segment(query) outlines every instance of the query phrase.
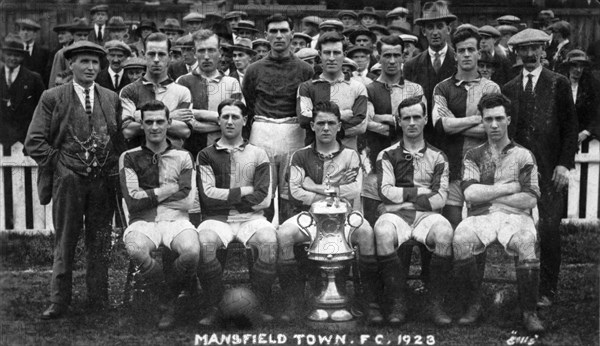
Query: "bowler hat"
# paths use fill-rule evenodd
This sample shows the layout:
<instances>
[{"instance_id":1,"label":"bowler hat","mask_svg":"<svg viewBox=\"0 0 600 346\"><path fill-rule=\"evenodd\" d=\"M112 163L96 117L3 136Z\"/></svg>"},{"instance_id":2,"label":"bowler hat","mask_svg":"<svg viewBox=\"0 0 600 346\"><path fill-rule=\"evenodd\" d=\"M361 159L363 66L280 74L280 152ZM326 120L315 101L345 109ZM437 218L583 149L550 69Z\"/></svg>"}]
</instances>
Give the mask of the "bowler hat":
<instances>
[{"instance_id":1,"label":"bowler hat","mask_svg":"<svg viewBox=\"0 0 600 346\"><path fill-rule=\"evenodd\" d=\"M450 23L458 18L450 12L446 1L439 0L434 2L428 2L423 5L422 17L414 20L415 24L422 25L429 22L440 21L444 21Z\"/></svg>"},{"instance_id":2,"label":"bowler hat","mask_svg":"<svg viewBox=\"0 0 600 346\"><path fill-rule=\"evenodd\" d=\"M81 40L83 41L78 41L69 46L64 49L64 56L66 59L70 59L78 54L92 54L96 55L101 58L102 58L107 54L104 48L97 44L86 40Z\"/></svg>"}]
</instances>

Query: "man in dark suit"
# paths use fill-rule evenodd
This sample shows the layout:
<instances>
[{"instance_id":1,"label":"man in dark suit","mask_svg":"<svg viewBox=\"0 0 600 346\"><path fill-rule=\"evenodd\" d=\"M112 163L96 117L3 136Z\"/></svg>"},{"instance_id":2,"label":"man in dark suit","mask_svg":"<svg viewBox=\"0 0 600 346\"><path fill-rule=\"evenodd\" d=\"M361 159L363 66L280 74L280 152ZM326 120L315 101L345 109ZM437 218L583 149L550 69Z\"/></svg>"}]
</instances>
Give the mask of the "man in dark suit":
<instances>
[{"instance_id":1,"label":"man in dark suit","mask_svg":"<svg viewBox=\"0 0 600 346\"><path fill-rule=\"evenodd\" d=\"M586 53L578 49L574 49L567 54L565 63L567 70L577 114L579 127L578 142L581 144L593 138L600 138L600 83L589 70L590 61Z\"/></svg>"},{"instance_id":2,"label":"man in dark suit","mask_svg":"<svg viewBox=\"0 0 600 346\"><path fill-rule=\"evenodd\" d=\"M25 149L40 167L38 190L41 204L46 204L53 199L53 221L55 232L55 243L50 305L41 315L41 319L53 319L63 316L67 311L72 297L72 273L76 246L80 234L84 229L87 254L86 282L88 290L88 304L91 309L105 308L108 304L108 272L116 183L113 179L118 175L118 158L122 151L121 118L121 105L117 94L93 82L100 69L100 61L105 55L104 49L99 45L86 41L79 41L68 47L63 53L69 61L74 78L72 82L45 91L35 111L25 142Z\"/></svg>"},{"instance_id":3,"label":"man in dark suit","mask_svg":"<svg viewBox=\"0 0 600 346\"><path fill-rule=\"evenodd\" d=\"M39 24L31 19L26 18L26 19L17 20L16 23L19 28L19 35L23 42L23 47L27 53L23 62L23 66L34 72L36 72L42 76L43 81L47 84L48 74L47 65L50 58L50 51L36 40L38 33L41 28Z\"/></svg>"},{"instance_id":4,"label":"man in dark suit","mask_svg":"<svg viewBox=\"0 0 600 346\"><path fill-rule=\"evenodd\" d=\"M128 45L120 41L113 40L107 42L104 47L107 51L109 67L100 71L96 79L96 83L108 89L119 93L123 87L131 82L128 77L123 68L123 64L127 58L131 55L131 50Z\"/></svg>"},{"instance_id":5,"label":"man in dark suit","mask_svg":"<svg viewBox=\"0 0 600 346\"><path fill-rule=\"evenodd\" d=\"M181 76L189 73L195 70L198 66L198 61L195 53L194 42L192 38L192 35L188 34L177 39L174 44L176 48L177 47L181 49L182 60L177 62L171 63L168 68L168 74L171 79L176 80Z\"/></svg>"},{"instance_id":6,"label":"man in dark suit","mask_svg":"<svg viewBox=\"0 0 600 346\"><path fill-rule=\"evenodd\" d=\"M550 63L550 69L555 72L567 75L566 67L563 64L569 51L573 49L573 44L570 40L571 32L571 25L565 21L559 21L550 25L549 29L552 33L552 39L557 45L556 50L552 56L548 55L547 58Z\"/></svg>"},{"instance_id":7,"label":"man in dark suit","mask_svg":"<svg viewBox=\"0 0 600 346\"><path fill-rule=\"evenodd\" d=\"M92 21L94 25L93 28L88 37L89 41L96 43L102 46L106 40L108 40L107 36L106 23L108 19L108 5L98 5L91 8L90 13L92 17Z\"/></svg>"},{"instance_id":8,"label":"man in dark suit","mask_svg":"<svg viewBox=\"0 0 600 346\"><path fill-rule=\"evenodd\" d=\"M8 35L5 39L2 49L3 60L5 63L0 72L0 143L8 149L16 142L24 142L30 122L32 118L35 107L45 87L39 74L31 71L22 65L24 59L28 52L23 49L23 42L17 35Z\"/></svg>"},{"instance_id":9,"label":"man in dark suit","mask_svg":"<svg viewBox=\"0 0 600 346\"><path fill-rule=\"evenodd\" d=\"M568 78L542 67L541 60L544 45L550 41L549 35L542 31L534 29L525 29L508 40L524 63L522 72L503 87L503 93L511 100L509 136L519 144L533 152L539 168L541 197L538 201L539 217L538 231L540 240L540 261L541 267L538 306L550 306L556 293L561 260L561 244L559 228L564 209L564 193L569 180L569 169L574 168L574 157L577 151L577 139L578 123Z\"/></svg>"},{"instance_id":10,"label":"man in dark suit","mask_svg":"<svg viewBox=\"0 0 600 346\"><path fill-rule=\"evenodd\" d=\"M444 2L427 3L431 5L423 8L423 17L415 20L415 23L421 26L422 34L427 37L428 45L428 49L405 63L403 69L404 73L404 77L408 80L421 85L425 93L429 118L431 119L433 92L435 86L443 80L452 76L457 70L454 50L448 44L450 33L450 28L449 24L457 18L450 13ZM433 122L427 122L424 132L426 141L436 146L440 141L435 137L434 132Z\"/></svg>"},{"instance_id":11,"label":"man in dark suit","mask_svg":"<svg viewBox=\"0 0 600 346\"><path fill-rule=\"evenodd\" d=\"M499 85L503 85L511 79L510 72L512 64L510 60L502 49L498 47L497 43L501 36L500 31L493 27L488 25L486 25L479 28L478 32L481 37L480 42L480 50L487 53L491 59L491 64L495 65L494 68L494 73L490 79Z\"/></svg>"}]
</instances>

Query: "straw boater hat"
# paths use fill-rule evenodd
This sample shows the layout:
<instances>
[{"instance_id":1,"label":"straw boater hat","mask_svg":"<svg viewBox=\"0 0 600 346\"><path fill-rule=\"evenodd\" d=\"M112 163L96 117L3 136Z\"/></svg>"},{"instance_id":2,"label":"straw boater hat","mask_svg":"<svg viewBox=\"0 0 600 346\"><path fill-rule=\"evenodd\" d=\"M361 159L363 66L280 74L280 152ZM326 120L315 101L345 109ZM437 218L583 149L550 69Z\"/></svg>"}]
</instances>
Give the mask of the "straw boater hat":
<instances>
[{"instance_id":1,"label":"straw boater hat","mask_svg":"<svg viewBox=\"0 0 600 346\"><path fill-rule=\"evenodd\" d=\"M21 28L31 28L35 30L40 30L41 28L40 24L33 20L28 18L23 18L25 19L20 19L16 21L16 24Z\"/></svg>"},{"instance_id":2,"label":"straw boater hat","mask_svg":"<svg viewBox=\"0 0 600 346\"><path fill-rule=\"evenodd\" d=\"M508 41L508 45L513 46L527 45L534 44L547 44L550 40L550 36L543 31L535 29L528 28L518 33L511 37Z\"/></svg>"},{"instance_id":3,"label":"straw boater hat","mask_svg":"<svg viewBox=\"0 0 600 346\"><path fill-rule=\"evenodd\" d=\"M73 22L68 28L68 30L72 33L86 31L84 32L89 32L93 30L93 28L89 23L87 19L88 18L81 17L83 18L74 18Z\"/></svg>"},{"instance_id":4,"label":"straw boater hat","mask_svg":"<svg viewBox=\"0 0 600 346\"><path fill-rule=\"evenodd\" d=\"M341 20L344 16L349 16L355 19L358 19L358 15L355 11L349 10L342 10L337 14L337 18Z\"/></svg>"},{"instance_id":5,"label":"straw boater hat","mask_svg":"<svg viewBox=\"0 0 600 346\"><path fill-rule=\"evenodd\" d=\"M371 39L374 44L377 40L377 37L374 32L363 26L359 27L349 35L349 41L354 44L355 41L357 37L361 35L365 35L371 38Z\"/></svg>"},{"instance_id":6,"label":"straw boater hat","mask_svg":"<svg viewBox=\"0 0 600 346\"><path fill-rule=\"evenodd\" d=\"M586 53L581 50L577 49L574 49L569 52L566 57L565 64L569 64L582 63L588 66L590 65L590 61Z\"/></svg>"},{"instance_id":7,"label":"straw boater hat","mask_svg":"<svg viewBox=\"0 0 600 346\"><path fill-rule=\"evenodd\" d=\"M8 34L5 38L3 43L2 46L2 51L5 52L9 52L18 53L24 56L29 54L26 50L25 51L23 42L19 36L14 34Z\"/></svg>"},{"instance_id":8,"label":"straw boater hat","mask_svg":"<svg viewBox=\"0 0 600 346\"><path fill-rule=\"evenodd\" d=\"M125 61L123 65L124 70L125 69L130 69L137 68L146 69L147 65L146 64L146 60L142 58L136 57L133 58L130 58Z\"/></svg>"},{"instance_id":9,"label":"straw boater hat","mask_svg":"<svg viewBox=\"0 0 600 346\"><path fill-rule=\"evenodd\" d=\"M171 18L167 18L164 23L164 26L160 28L160 31L164 33L164 32L169 31L175 31L179 33L179 34L183 34L185 31L180 25L179 21L177 19Z\"/></svg>"},{"instance_id":10,"label":"straw boater hat","mask_svg":"<svg viewBox=\"0 0 600 346\"><path fill-rule=\"evenodd\" d=\"M100 58L105 57L106 53L105 49L99 45L92 42L86 40L82 40L74 43L64 49L64 56L66 59L70 59L79 54L83 53L88 54L92 54L96 55Z\"/></svg>"},{"instance_id":11,"label":"straw boater hat","mask_svg":"<svg viewBox=\"0 0 600 346\"><path fill-rule=\"evenodd\" d=\"M380 19L380 15L375 11L374 7L368 6L366 7L364 7L362 11L359 12L358 17L360 19L361 19L365 16L370 16L375 18L379 20Z\"/></svg>"},{"instance_id":12,"label":"straw boater hat","mask_svg":"<svg viewBox=\"0 0 600 346\"><path fill-rule=\"evenodd\" d=\"M236 25L232 27L233 32L234 31L245 30L251 31L256 33L258 31L255 26L255 22L250 20L240 20Z\"/></svg>"},{"instance_id":13,"label":"straw boater hat","mask_svg":"<svg viewBox=\"0 0 600 346\"><path fill-rule=\"evenodd\" d=\"M415 24L421 25L425 24L429 22L438 21L444 21L448 23L452 22L458 18L450 12L446 1L438 0L440 1L431 2L427 3L423 6L422 17L414 20Z\"/></svg>"},{"instance_id":14,"label":"straw boater hat","mask_svg":"<svg viewBox=\"0 0 600 346\"><path fill-rule=\"evenodd\" d=\"M236 41L233 45L229 47L230 52L237 51L241 51L248 54L248 55L253 56L258 53L252 49L252 41L246 38L242 38L237 40Z\"/></svg>"},{"instance_id":15,"label":"straw boater hat","mask_svg":"<svg viewBox=\"0 0 600 346\"><path fill-rule=\"evenodd\" d=\"M131 53L131 49L128 45L121 41L117 40L112 40L107 42L104 44L104 48L108 53L112 50L118 50L123 52L126 56L130 56L132 52Z\"/></svg>"},{"instance_id":16,"label":"straw boater hat","mask_svg":"<svg viewBox=\"0 0 600 346\"><path fill-rule=\"evenodd\" d=\"M478 32L480 36L487 36L495 38L497 38L501 36L501 32L495 28L489 25L484 25L478 29Z\"/></svg>"},{"instance_id":17,"label":"straw boater hat","mask_svg":"<svg viewBox=\"0 0 600 346\"><path fill-rule=\"evenodd\" d=\"M121 16L112 16L107 23L106 28L106 29L111 30L123 30L128 28L128 25L126 24Z\"/></svg>"},{"instance_id":18,"label":"straw boater hat","mask_svg":"<svg viewBox=\"0 0 600 346\"><path fill-rule=\"evenodd\" d=\"M108 6L106 5L99 5L95 6L90 9L90 13L93 15L94 14L97 12L108 12Z\"/></svg>"},{"instance_id":19,"label":"straw boater hat","mask_svg":"<svg viewBox=\"0 0 600 346\"><path fill-rule=\"evenodd\" d=\"M196 12L192 12L183 17L182 21L185 23L198 22L202 22L205 20L205 16L203 14Z\"/></svg>"}]
</instances>

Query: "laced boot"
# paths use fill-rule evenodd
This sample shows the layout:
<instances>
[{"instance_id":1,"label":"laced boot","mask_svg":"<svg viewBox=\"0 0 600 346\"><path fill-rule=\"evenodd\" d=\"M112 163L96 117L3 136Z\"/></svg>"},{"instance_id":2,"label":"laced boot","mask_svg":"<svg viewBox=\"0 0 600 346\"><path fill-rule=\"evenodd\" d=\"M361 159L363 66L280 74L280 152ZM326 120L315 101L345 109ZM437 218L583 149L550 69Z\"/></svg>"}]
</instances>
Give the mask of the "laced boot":
<instances>
[{"instance_id":1,"label":"laced boot","mask_svg":"<svg viewBox=\"0 0 600 346\"><path fill-rule=\"evenodd\" d=\"M468 307L465 314L459 319L458 324L461 325L472 325L478 320L482 312L481 297L481 280L475 257L470 257L470 258L462 260L456 262L456 270L458 279L464 287L464 292L466 293L469 300Z\"/></svg>"},{"instance_id":2,"label":"laced boot","mask_svg":"<svg viewBox=\"0 0 600 346\"><path fill-rule=\"evenodd\" d=\"M517 280L519 301L522 312L523 323L527 331L531 333L543 333L545 329L542 322L537 315L536 309L537 307L539 283L540 263L538 259L532 259L530 260L524 260L520 262L516 269Z\"/></svg>"},{"instance_id":3,"label":"laced boot","mask_svg":"<svg viewBox=\"0 0 600 346\"><path fill-rule=\"evenodd\" d=\"M433 322L437 325L442 327L451 325L452 320L448 314L443 310L443 292L448 283L448 279L452 266L452 257L443 257L433 254L430 264L430 289L431 311Z\"/></svg>"}]
</instances>

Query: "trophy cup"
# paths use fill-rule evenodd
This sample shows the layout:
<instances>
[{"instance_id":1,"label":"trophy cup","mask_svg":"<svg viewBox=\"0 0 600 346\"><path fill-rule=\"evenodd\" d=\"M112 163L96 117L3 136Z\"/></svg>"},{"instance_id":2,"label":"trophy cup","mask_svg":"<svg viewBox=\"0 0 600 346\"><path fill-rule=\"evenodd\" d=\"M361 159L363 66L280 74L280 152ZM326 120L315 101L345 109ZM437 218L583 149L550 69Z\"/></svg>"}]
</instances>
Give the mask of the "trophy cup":
<instances>
[{"instance_id":1,"label":"trophy cup","mask_svg":"<svg viewBox=\"0 0 600 346\"><path fill-rule=\"evenodd\" d=\"M313 303L313 309L307 318L309 326L334 330L349 330L356 326L357 320L349 311L349 298L338 291L334 280L355 256L355 249L350 246L345 229L347 224L354 229L361 226L363 222L363 217L358 211L352 211L350 204L340 199L335 190L331 188L330 178L328 174L325 180L328 197L324 200L313 203L309 212L303 212L297 217L298 224L306 234L310 235L308 228L312 226L316 228L316 236L311 236L311 242L308 248L308 259L316 261L318 266L327 275L327 282L321 292L315 299Z\"/></svg>"}]
</instances>

